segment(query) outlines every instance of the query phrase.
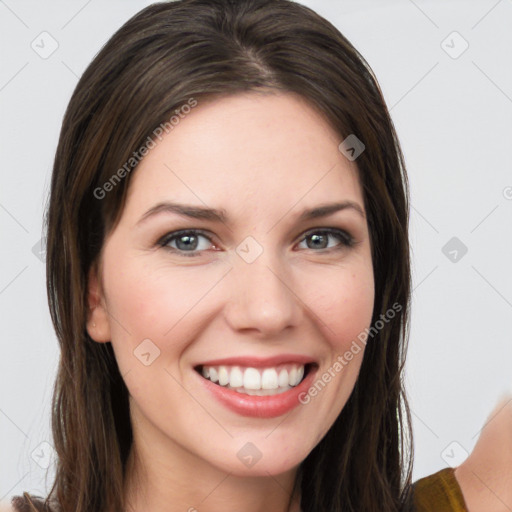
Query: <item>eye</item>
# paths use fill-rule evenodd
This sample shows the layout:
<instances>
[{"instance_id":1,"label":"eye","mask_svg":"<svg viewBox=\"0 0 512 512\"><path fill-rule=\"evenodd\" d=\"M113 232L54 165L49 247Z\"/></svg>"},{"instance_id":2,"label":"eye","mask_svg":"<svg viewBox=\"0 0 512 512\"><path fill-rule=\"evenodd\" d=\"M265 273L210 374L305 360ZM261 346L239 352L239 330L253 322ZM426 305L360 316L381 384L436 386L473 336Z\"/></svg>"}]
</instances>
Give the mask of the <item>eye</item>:
<instances>
[{"instance_id":1,"label":"eye","mask_svg":"<svg viewBox=\"0 0 512 512\"><path fill-rule=\"evenodd\" d=\"M212 244L211 239L201 231L197 230L188 230L186 231L178 231L167 234L158 242L159 245L173 252L177 252L184 256L196 256L208 248L208 245ZM201 247L200 238L207 240L210 243L202 244L202 249ZM172 244L176 244L173 248Z\"/></svg>"},{"instance_id":2,"label":"eye","mask_svg":"<svg viewBox=\"0 0 512 512\"><path fill-rule=\"evenodd\" d=\"M159 240L156 244L170 251L188 257L198 256L207 249L213 243L210 237L200 230L193 229L191 230L182 230L169 233ZM348 247L352 247L355 243L354 239L350 234L343 230L334 228L316 228L315 230L311 230L304 235L300 243L306 242L306 249L312 249L318 252L333 250L339 250ZM339 243L333 245L329 245L329 238L338 239ZM201 239L206 241L201 244ZM217 246L213 245L214 249Z\"/></svg>"},{"instance_id":3,"label":"eye","mask_svg":"<svg viewBox=\"0 0 512 512\"><path fill-rule=\"evenodd\" d=\"M355 242L353 237L345 231L333 228L322 228L309 231L302 240L305 241L308 249L319 249L321 250L340 249L353 246ZM338 239L341 243L329 246L329 237ZM312 244L307 244L308 240L310 240Z\"/></svg>"}]
</instances>

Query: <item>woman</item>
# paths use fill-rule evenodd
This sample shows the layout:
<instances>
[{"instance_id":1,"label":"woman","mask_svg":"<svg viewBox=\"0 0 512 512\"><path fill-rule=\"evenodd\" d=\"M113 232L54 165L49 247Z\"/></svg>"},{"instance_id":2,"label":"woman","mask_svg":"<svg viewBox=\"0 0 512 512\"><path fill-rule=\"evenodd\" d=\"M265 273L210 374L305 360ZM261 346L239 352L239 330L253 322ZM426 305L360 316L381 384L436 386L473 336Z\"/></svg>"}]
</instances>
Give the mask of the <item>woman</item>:
<instances>
[{"instance_id":1,"label":"woman","mask_svg":"<svg viewBox=\"0 0 512 512\"><path fill-rule=\"evenodd\" d=\"M410 293L407 180L399 143L376 79L361 55L332 25L304 6L283 0L186 0L149 6L126 23L103 48L80 79L66 112L54 165L47 221L47 286L51 312L62 353L54 395L53 432L58 464L54 486L45 504L23 497L13 501L17 509L94 511L189 510L300 511L404 511L412 508L410 416L402 385Z\"/></svg>"}]
</instances>

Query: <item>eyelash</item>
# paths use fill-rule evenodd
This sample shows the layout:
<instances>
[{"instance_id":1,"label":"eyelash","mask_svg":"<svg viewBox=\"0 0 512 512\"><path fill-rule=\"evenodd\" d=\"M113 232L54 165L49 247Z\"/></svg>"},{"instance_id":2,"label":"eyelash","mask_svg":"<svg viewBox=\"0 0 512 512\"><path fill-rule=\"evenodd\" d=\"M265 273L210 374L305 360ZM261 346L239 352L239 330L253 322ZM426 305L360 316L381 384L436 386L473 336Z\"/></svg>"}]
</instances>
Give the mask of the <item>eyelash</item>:
<instances>
[{"instance_id":1,"label":"eyelash","mask_svg":"<svg viewBox=\"0 0 512 512\"><path fill-rule=\"evenodd\" d=\"M316 251L312 248L313 252L328 252L340 250L353 247L356 243L354 238L350 234L343 230L334 228L314 228L305 232L299 243L311 236L315 234L329 235L336 236L341 242L340 244L334 247L326 248ZM169 247L168 244L172 241L186 235L202 236L209 240L210 243L213 243L210 237L204 231L196 229L191 229L187 230L181 230L168 233L157 242L158 245L171 252L187 257L198 257L204 250L185 251L175 248Z\"/></svg>"}]
</instances>

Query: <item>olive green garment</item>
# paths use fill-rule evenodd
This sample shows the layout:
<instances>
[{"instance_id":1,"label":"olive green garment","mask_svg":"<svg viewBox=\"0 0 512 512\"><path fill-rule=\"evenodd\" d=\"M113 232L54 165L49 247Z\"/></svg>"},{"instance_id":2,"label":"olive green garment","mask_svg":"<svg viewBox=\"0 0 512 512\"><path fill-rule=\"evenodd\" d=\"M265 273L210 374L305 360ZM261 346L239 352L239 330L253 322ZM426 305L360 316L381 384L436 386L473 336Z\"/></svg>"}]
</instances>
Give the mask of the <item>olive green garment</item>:
<instances>
[{"instance_id":1,"label":"olive green garment","mask_svg":"<svg viewBox=\"0 0 512 512\"><path fill-rule=\"evenodd\" d=\"M454 468L449 467L441 470L433 474L420 479L413 484L413 496L415 508L415 512L468 512L461 489L454 475Z\"/></svg>"}]
</instances>

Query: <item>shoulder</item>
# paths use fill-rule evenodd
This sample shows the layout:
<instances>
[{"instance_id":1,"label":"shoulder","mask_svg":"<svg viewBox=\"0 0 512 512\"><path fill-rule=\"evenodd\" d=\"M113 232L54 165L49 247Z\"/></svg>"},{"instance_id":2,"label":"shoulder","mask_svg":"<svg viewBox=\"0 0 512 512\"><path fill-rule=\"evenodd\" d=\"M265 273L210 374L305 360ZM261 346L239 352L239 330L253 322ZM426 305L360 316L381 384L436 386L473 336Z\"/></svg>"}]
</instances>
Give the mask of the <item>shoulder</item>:
<instances>
[{"instance_id":1,"label":"shoulder","mask_svg":"<svg viewBox=\"0 0 512 512\"><path fill-rule=\"evenodd\" d=\"M455 469L455 474L469 508L473 512L486 512L490 510L494 512L510 512L512 508L512 394L507 394L501 398L488 418L481 431L477 442L472 452L462 464Z\"/></svg>"},{"instance_id":2,"label":"shoulder","mask_svg":"<svg viewBox=\"0 0 512 512\"><path fill-rule=\"evenodd\" d=\"M458 512L467 512L467 510L463 495L455 477L453 468L449 467L441 470L433 474L420 479L413 484L413 499L416 512L439 512L443 511Z\"/></svg>"},{"instance_id":3,"label":"shoulder","mask_svg":"<svg viewBox=\"0 0 512 512\"><path fill-rule=\"evenodd\" d=\"M420 479L413 484L413 498L417 512L438 512L442 511L459 512L512 512L512 394L507 394L500 399L485 422L473 451L461 465L455 468L447 467L433 474Z\"/></svg>"}]
</instances>

